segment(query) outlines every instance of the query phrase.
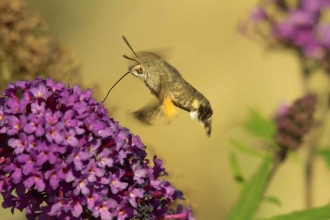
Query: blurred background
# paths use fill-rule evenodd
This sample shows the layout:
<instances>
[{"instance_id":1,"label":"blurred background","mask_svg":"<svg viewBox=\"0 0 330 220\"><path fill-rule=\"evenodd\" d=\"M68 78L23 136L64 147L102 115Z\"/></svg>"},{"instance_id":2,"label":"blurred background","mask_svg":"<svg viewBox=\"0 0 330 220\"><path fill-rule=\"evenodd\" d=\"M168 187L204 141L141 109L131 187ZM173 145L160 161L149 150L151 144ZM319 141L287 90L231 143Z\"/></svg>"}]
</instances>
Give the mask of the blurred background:
<instances>
[{"instance_id":1,"label":"blurred background","mask_svg":"<svg viewBox=\"0 0 330 220\"><path fill-rule=\"evenodd\" d=\"M227 1L209 0L203 1L147 0L133 1L47 0L28 0L28 10L41 16L48 25L48 29L52 37L69 47L75 54L81 66L81 80L87 85L99 85L100 92L94 97L101 102L110 87L127 71L127 61L121 55L131 55L131 52L122 39L123 35L127 38L135 51L163 51L168 62L178 69L184 78L203 94L211 103L214 112L211 137L208 139L203 128L196 120L191 120L188 113L180 110L178 115L169 126L164 118L157 118L155 126L144 126L131 118L130 113L140 108L154 98L142 81L130 75L124 78L110 94L105 104L109 109L110 115L123 126L129 128L131 132L140 136L146 146L150 155L156 155L163 160L169 174L168 180L177 188L184 192L187 204L191 204L196 218L202 220L224 219L239 196L239 189L231 174L229 163L230 152L234 150L229 142L229 138L242 136L241 124L246 118L250 108L258 109L266 117L272 118L280 103L292 101L302 95L302 82L300 70L295 58L292 54L283 52L270 52L242 36L238 30L238 24L246 19L252 7L256 4L256 0L237 0ZM270 217L279 213L285 213L304 208L303 160L304 149L297 156L285 162L276 174L267 194L275 196L281 201L281 208L271 204L261 204L257 218ZM314 184L314 206L322 205L329 201L327 189L330 183L329 174L322 161L317 161ZM247 176L252 174L259 164L257 159L239 154L239 162L243 168L243 173ZM15 209L15 215L11 215L10 210L0 210L1 219L24 219L23 215ZM315 79L316 88L321 80Z\"/></svg>"}]
</instances>

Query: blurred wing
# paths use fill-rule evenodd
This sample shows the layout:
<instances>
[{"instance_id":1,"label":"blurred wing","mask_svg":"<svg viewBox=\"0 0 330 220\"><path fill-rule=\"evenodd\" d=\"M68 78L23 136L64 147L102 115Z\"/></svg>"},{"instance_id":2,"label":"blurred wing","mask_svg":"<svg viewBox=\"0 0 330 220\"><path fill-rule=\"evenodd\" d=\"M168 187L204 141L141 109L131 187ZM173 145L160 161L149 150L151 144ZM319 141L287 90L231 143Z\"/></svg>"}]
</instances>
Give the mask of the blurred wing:
<instances>
[{"instance_id":1,"label":"blurred wing","mask_svg":"<svg viewBox=\"0 0 330 220\"><path fill-rule=\"evenodd\" d=\"M157 59L160 59L168 61L170 57L170 54L173 54L169 51L172 51L168 48L155 48L157 49L153 49L146 51L140 51L135 54L137 54L139 58ZM128 60L128 66L133 64L135 62L133 61ZM129 57L136 59L135 55L133 54L129 54Z\"/></svg>"},{"instance_id":2,"label":"blurred wing","mask_svg":"<svg viewBox=\"0 0 330 220\"><path fill-rule=\"evenodd\" d=\"M161 106L158 101L155 105L155 103L151 105L150 104L134 112L133 113L134 116L140 121L146 124L151 125L154 123L156 117L159 113L161 108Z\"/></svg>"},{"instance_id":3,"label":"blurred wing","mask_svg":"<svg viewBox=\"0 0 330 220\"><path fill-rule=\"evenodd\" d=\"M156 59L169 60L169 57L170 59L172 53L170 48L154 48L156 49L152 49L145 51L140 51L136 54L140 57L138 58L143 58Z\"/></svg>"},{"instance_id":4,"label":"blurred wing","mask_svg":"<svg viewBox=\"0 0 330 220\"><path fill-rule=\"evenodd\" d=\"M150 104L133 113L136 118L142 122L146 124L152 125L154 122L157 115L161 112L168 120L168 122L170 122L172 118L178 114L174 105L170 97L168 86L165 79L162 78L160 81L160 86L161 90L160 90L159 94L157 94L159 102L155 104L150 105Z\"/></svg>"},{"instance_id":5,"label":"blurred wing","mask_svg":"<svg viewBox=\"0 0 330 220\"><path fill-rule=\"evenodd\" d=\"M139 58L154 59L163 59L162 56L152 52L142 51L141 52L137 52L137 54Z\"/></svg>"}]
</instances>

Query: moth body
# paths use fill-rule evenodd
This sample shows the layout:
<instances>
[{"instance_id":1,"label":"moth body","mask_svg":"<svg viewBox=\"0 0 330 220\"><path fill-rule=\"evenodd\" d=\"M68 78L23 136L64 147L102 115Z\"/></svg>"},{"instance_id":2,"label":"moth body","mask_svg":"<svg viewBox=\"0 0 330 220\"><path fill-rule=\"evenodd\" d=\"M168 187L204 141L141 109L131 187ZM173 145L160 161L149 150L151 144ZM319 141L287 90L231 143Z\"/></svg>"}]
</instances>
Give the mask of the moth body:
<instances>
[{"instance_id":1,"label":"moth body","mask_svg":"<svg viewBox=\"0 0 330 220\"><path fill-rule=\"evenodd\" d=\"M149 108L142 109L136 112L136 116L145 123L152 124L158 113L163 109L162 107L167 99L170 99L174 105L190 113L191 118L197 117L198 119L205 128L208 135L211 133L211 119L213 111L212 110L209 102L205 97L183 78L176 68L175 68L167 62L161 59L156 56L156 58L139 58L139 61L129 67L129 72L138 78L142 79L153 95L157 97L159 101L159 105Z\"/></svg>"}]
</instances>

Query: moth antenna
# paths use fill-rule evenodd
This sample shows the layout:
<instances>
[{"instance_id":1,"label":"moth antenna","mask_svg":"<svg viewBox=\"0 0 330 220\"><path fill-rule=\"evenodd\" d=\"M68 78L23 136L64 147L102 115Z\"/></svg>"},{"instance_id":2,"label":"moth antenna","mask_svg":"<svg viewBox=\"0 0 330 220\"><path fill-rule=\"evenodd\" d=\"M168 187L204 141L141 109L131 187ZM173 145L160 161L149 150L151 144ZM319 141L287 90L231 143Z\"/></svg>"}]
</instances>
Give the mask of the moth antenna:
<instances>
[{"instance_id":1,"label":"moth antenna","mask_svg":"<svg viewBox=\"0 0 330 220\"><path fill-rule=\"evenodd\" d=\"M139 58L135 52L132 48L128 41L127 40L123 35L122 37L127 45L131 50L133 52L137 59L139 59Z\"/></svg>"},{"instance_id":2,"label":"moth antenna","mask_svg":"<svg viewBox=\"0 0 330 220\"><path fill-rule=\"evenodd\" d=\"M128 74L131 72L128 72L126 73L112 86L109 90L106 96L102 102L103 104L104 102L113 88Z\"/></svg>"},{"instance_id":3,"label":"moth antenna","mask_svg":"<svg viewBox=\"0 0 330 220\"><path fill-rule=\"evenodd\" d=\"M136 62L140 64L140 62L139 61L129 57L125 55L123 55L123 57L129 60L135 61Z\"/></svg>"}]
</instances>

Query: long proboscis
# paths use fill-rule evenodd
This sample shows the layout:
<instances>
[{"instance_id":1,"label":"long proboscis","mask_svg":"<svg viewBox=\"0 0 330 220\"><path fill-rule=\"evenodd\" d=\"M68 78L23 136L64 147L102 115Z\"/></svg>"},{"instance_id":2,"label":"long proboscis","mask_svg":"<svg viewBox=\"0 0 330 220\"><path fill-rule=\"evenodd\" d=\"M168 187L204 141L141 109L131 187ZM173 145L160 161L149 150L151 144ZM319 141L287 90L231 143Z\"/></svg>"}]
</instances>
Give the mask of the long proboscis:
<instances>
[{"instance_id":1,"label":"long proboscis","mask_svg":"<svg viewBox=\"0 0 330 220\"><path fill-rule=\"evenodd\" d=\"M107 98L112 89L123 79L126 75L130 73L131 72L128 72L126 73L112 86L109 90L106 96L102 102L103 104L104 102Z\"/></svg>"}]
</instances>

